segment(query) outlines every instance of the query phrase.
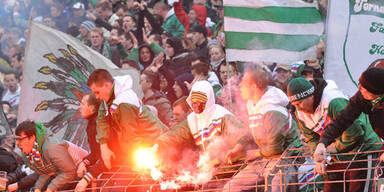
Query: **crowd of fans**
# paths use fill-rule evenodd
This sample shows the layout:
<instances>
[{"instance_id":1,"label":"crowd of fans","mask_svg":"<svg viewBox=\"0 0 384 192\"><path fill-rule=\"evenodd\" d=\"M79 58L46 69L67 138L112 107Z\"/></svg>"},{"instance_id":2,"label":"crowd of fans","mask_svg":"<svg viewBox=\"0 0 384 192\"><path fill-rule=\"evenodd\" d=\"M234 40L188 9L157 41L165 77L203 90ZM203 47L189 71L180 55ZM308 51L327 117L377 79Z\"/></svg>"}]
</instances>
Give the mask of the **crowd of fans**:
<instances>
[{"instance_id":1,"label":"crowd of fans","mask_svg":"<svg viewBox=\"0 0 384 192\"><path fill-rule=\"evenodd\" d=\"M334 82L323 79L325 45L322 39L317 45L317 58L293 63L251 63L227 62L225 55L225 37L223 29L223 0L153 0L149 1L115 0L0 0L0 60L2 109L8 122L16 136L1 137L0 154L1 170L8 172L8 191L27 190L33 187L35 191L55 191L61 189L75 189L82 192L92 180L115 164L127 162L119 156L126 157L132 151L121 147L134 145L132 140L142 143L159 144L160 150L167 148L178 151L190 147L200 151L207 151L214 138L219 137L230 140L225 147L215 151L221 153L221 164L236 162L243 152L256 145L258 150L247 159L279 157L289 146L300 147L304 144L313 152L325 127L346 105L348 100L338 89ZM24 61L24 53L29 23L32 20L69 34L109 59L119 68L132 68L141 72L140 82L144 96L140 101L129 86L130 78L114 78L107 71L97 70L91 74L87 84L93 92L84 95L80 107L82 117L88 120L87 134L91 152L86 156L85 151L69 142L57 138L39 122L27 121L16 125L19 102ZM362 116L327 149L332 153L352 152L358 149L357 143L374 143L380 141L367 121ZM259 168L266 166L259 163L251 163L224 186L225 190L236 191L233 187L247 191L252 184L237 178L265 175ZM117 117L116 126L108 124L110 116ZM351 184L350 190L361 191L361 185ZM350 174L350 178L364 177L365 171L357 174ZM330 191L333 184L327 184L324 191ZM77 177L77 186L68 184ZM320 1L320 8L325 10L324 1ZM335 161L345 161L350 159L339 158ZM377 149L367 147L364 151ZM353 166L367 166L360 163ZM277 177L272 182L280 182ZM16 143L20 151L14 148ZM111 127L119 127L118 131Z\"/></svg>"}]
</instances>

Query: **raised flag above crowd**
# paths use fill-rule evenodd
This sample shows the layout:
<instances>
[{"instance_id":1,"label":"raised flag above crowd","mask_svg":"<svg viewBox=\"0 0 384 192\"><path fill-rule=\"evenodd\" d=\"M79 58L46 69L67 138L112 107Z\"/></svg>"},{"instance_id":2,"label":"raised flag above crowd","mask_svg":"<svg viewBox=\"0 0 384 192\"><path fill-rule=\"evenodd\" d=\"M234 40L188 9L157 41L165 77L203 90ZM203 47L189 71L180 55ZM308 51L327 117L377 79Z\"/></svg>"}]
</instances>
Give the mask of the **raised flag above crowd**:
<instances>
[{"instance_id":1,"label":"raised flag above crowd","mask_svg":"<svg viewBox=\"0 0 384 192\"><path fill-rule=\"evenodd\" d=\"M323 25L322 18L314 3L307 3L303 1L291 0L264 0L258 1L238 0L234 1L230 0L224 0L224 25L226 44L226 52L228 61L236 61L259 62L263 61L270 62L290 63L310 59L314 59L316 54L316 47L323 32Z\"/></svg>"},{"instance_id":2,"label":"raised flag above crowd","mask_svg":"<svg viewBox=\"0 0 384 192\"><path fill-rule=\"evenodd\" d=\"M134 82L133 89L138 95L142 95L139 79L139 74L136 70L119 69L109 60L69 35L41 24L32 22L26 51L25 64L21 92L19 116L19 122L29 119L43 122L45 126L65 139L81 146L84 141L86 122L81 118L78 110L83 94L90 91L86 84L89 75L94 69L101 68L110 70L114 75L125 74L130 74Z\"/></svg>"},{"instance_id":3,"label":"raised flag above crowd","mask_svg":"<svg viewBox=\"0 0 384 192\"><path fill-rule=\"evenodd\" d=\"M327 32L326 36L327 48L325 58L325 78L334 80L340 85L342 85L341 90L345 92L348 96L352 96L357 90L358 79L363 71L370 67L369 65L375 61L383 58L384 52L384 46L383 42L384 38L384 1L350 0L341 0L339 1L330 1L328 13ZM384 67L384 62L375 62L374 67Z\"/></svg>"}]
</instances>

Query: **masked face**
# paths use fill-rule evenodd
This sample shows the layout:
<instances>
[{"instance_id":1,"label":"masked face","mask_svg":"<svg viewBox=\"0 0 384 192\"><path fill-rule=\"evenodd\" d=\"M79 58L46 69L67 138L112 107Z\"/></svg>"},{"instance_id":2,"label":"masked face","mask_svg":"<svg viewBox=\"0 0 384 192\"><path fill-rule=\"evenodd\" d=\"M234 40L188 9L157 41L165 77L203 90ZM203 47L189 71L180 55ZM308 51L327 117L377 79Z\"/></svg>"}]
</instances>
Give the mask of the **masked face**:
<instances>
[{"instance_id":1,"label":"masked face","mask_svg":"<svg viewBox=\"0 0 384 192\"><path fill-rule=\"evenodd\" d=\"M206 104L206 102L192 102L192 110L197 114L199 114L203 112L205 108Z\"/></svg>"}]
</instances>

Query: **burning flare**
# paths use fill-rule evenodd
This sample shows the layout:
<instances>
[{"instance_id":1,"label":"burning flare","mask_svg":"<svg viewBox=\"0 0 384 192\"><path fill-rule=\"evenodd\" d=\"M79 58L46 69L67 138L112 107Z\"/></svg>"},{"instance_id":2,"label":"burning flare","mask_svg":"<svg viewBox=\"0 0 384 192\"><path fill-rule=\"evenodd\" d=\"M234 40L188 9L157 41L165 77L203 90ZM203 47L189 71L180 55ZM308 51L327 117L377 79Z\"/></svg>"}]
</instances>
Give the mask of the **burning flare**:
<instances>
[{"instance_id":1,"label":"burning flare","mask_svg":"<svg viewBox=\"0 0 384 192\"><path fill-rule=\"evenodd\" d=\"M162 173L161 171L157 169L157 167L159 164L159 162L156 157L156 152L158 148L158 146L156 143L153 147L149 148L141 148L136 151L135 156L135 161L138 169L147 169L151 170L151 177L155 180L157 180L161 178L162 177Z\"/></svg>"}]
</instances>

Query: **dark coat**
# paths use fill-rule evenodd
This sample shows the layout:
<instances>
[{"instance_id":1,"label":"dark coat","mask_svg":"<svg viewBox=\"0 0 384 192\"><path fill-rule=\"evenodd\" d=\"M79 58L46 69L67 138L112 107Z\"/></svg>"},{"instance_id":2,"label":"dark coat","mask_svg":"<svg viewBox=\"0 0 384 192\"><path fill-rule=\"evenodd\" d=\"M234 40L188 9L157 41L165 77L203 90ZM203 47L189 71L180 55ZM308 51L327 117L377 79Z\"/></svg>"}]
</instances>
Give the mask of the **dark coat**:
<instances>
[{"instance_id":1,"label":"dark coat","mask_svg":"<svg viewBox=\"0 0 384 192\"><path fill-rule=\"evenodd\" d=\"M358 118L361 113L367 114L370 122L374 131L382 138L384 138L384 98L374 106L372 106L371 102L363 97L359 90L349 101L345 109L339 114L335 120L326 127L324 132L320 140L320 142L325 144L326 146L333 142L335 138L341 135L354 121L354 120Z\"/></svg>"}]
</instances>

